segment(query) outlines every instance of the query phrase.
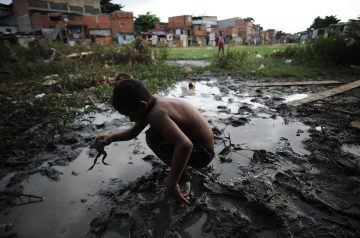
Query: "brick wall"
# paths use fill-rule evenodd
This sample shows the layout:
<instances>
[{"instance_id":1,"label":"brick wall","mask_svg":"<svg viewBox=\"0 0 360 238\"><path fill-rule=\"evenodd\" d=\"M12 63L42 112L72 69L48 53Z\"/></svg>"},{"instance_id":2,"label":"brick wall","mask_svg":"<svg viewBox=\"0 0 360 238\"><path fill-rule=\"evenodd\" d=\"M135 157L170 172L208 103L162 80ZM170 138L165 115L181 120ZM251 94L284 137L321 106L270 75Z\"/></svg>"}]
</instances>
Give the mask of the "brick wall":
<instances>
[{"instance_id":1,"label":"brick wall","mask_svg":"<svg viewBox=\"0 0 360 238\"><path fill-rule=\"evenodd\" d=\"M167 23L159 22L161 23L156 23L154 27L154 29L158 31L162 31L166 32L168 28L168 23Z\"/></svg>"},{"instance_id":2,"label":"brick wall","mask_svg":"<svg viewBox=\"0 0 360 238\"><path fill-rule=\"evenodd\" d=\"M56 24L56 21L51 21L48 14L34 13L31 17L32 29L35 30L39 30L43 27L44 28L54 28Z\"/></svg>"},{"instance_id":3,"label":"brick wall","mask_svg":"<svg viewBox=\"0 0 360 238\"><path fill-rule=\"evenodd\" d=\"M13 0L13 7L14 11L17 16L21 16L27 14L28 12L28 5L27 0Z\"/></svg>"},{"instance_id":4,"label":"brick wall","mask_svg":"<svg viewBox=\"0 0 360 238\"><path fill-rule=\"evenodd\" d=\"M183 28L190 27L191 27L192 23L192 17L189 15L184 15L182 16L169 17L168 20L168 25L169 29Z\"/></svg>"},{"instance_id":5,"label":"brick wall","mask_svg":"<svg viewBox=\"0 0 360 238\"><path fill-rule=\"evenodd\" d=\"M195 36L206 36L207 34L207 33L204 26L200 25L194 25L192 28L192 34Z\"/></svg>"},{"instance_id":6,"label":"brick wall","mask_svg":"<svg viewBox=\"0 0 360 238\"><path fill-rule=\"evenodd\" d=\"M134 31L133 13L132 12L128 12L116 11L111 14L111 26L112 36L115 37L117 36L117 33L133 33Z\"/></svg>"}]
</instances>

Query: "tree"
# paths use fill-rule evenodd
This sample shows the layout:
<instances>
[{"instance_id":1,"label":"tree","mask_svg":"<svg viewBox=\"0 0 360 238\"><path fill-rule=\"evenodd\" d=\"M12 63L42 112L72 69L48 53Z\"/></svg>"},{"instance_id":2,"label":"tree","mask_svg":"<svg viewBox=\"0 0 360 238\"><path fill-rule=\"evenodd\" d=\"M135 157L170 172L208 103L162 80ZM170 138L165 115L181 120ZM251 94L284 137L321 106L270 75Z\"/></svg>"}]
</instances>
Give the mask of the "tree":
<instances>
[{"instance_id":1,"label":"tree","mask_svg":"<svg viewBox=\"0 0 360 238\"><path fill-rule=\"evenodd\" d=\"M155 15L150 13L150 12L145 13L147 14L141 14L137 16L139 17L135 17L134 26L135 24L135 30L139 32L142 31L148 31L153 29L155 24L160 22L160 18Z\"/></svg>"},{"instance_id":2,"label":"tree","mask_svg":"<svg viewBox=\"0 0 360 238\"><path fill-rule=\"evenodd\" d=\"M124 5L119 4L115 4L111 3L111 0L102 0L100 1L101 11L103 13L110 13L116 11L120 11L123 7L124 9Z\"/></svg>"},{"instance_id":3,"label":"tree","mask_svg":"<svg viewBox=\"0 0 360 238\"><path fill-rule=\"evenodd\" d=\"M254 18L250 17L247 17L243 20L246 22L254 22L255 21Z\"/></svg>"},{"instance_id":4,"label":"tree","mask_svg":"<svg viewBox=\"0 0 360 238\"><path fill-rule=\"evenodd\" d=\"M281 31L277 31L276 34L276 39L279 40L280 40L282 36L286 35L286 33L280 30Z\"/></svg>"},{"instance_id":5,"label":"tree","mask_svg":"<svg viewBox=\"0 0 360 238\"><path fill-rule=\"evenodd\" d=\"M321 18L319 15L318 17L314 19L313 24L309 27L312 28L317 29L327 27L332 24L337 24L340 20L341 19L337 19L336 16L330 15L332 16L326 16L325 18Z\"/></svg>"}]
</instances>

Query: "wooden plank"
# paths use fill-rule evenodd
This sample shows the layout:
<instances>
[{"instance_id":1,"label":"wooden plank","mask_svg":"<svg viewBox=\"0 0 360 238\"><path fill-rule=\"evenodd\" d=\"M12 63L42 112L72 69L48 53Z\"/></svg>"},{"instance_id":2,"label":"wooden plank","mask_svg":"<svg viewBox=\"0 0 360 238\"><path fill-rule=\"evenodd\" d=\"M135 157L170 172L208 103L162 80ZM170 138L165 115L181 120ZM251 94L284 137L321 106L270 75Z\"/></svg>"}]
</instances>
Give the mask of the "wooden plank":
<instances>
[{"instance_id":1,"label":"wooden plank","mask_svg":"<svg viewBox=\"0 0 360 238\"><path fill-rule=\"evenodd\" d=\"M288 104L292 106L298 106L307 103L315 101L328 97L338 94L342 93L351 89L353 89L360 86L360 80L358 80L351 83L346 84L335 88L330 89L325 91L319 92L302 99L293 101Z\"/></svg>"},{"instance_id":2,"label":"wooden plank","mask_svg":"<svg viewBox=\"0 0 360 238\"><path fill-rule=\"evenodd\" d=\"M334 80L328 80L326 81L304 81L286 82L281 82L255 83L244 83L245 86L254 87L264 87L281 86L297 86L310 85L314 85L333 84L340 84L342 83Z\"/></svg>"},{"instance_id":3,"label":"wooden plank","mask_svg":"<svg viewBox=\"0 0 360 238\"><path fill-rule=\"evenodd\" d=\"M360 121L358 120L354 121L351 122L351 126L356 128L360 129Z\"/></svg>"}]
</instances>

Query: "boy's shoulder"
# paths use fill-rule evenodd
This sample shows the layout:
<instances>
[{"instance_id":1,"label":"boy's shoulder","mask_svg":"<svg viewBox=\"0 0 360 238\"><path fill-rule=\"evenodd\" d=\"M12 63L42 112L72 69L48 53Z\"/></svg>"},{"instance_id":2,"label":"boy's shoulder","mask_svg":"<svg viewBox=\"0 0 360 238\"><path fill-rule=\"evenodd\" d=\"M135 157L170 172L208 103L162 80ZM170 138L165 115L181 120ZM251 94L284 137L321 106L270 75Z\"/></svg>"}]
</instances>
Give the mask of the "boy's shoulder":
<instances>
[{"instance_id":1,"label":"boy's shoulder","mask_svg":"<svg viewBox=\"0 0 360 238\"><path fill-rule=\"evenodd\" d=\"M174 112L181 108L185 107L187 104L187 102L183 100L179 99L169 98L157 98L156 101L149 114L149 116L155 115L156 116L165 115L169 115Z\"/></svg>"}]
</instances>

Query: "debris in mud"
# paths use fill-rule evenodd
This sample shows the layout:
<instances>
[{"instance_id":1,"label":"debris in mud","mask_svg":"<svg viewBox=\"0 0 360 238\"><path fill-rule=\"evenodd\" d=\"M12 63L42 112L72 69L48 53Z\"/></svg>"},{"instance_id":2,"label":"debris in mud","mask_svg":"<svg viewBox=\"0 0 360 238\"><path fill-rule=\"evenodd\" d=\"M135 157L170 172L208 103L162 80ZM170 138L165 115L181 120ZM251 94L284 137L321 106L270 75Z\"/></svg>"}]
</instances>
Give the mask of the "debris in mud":
<instances>
[{"instance_id":1,"label":"debris in mud","mask_svg":"<svg viewBox=\"0 0 360 238\"><path fill-rule=\"evenodd\" d=\"M43 197L39 196L31 195L29 194L17 193L6 191L0 191L0 197L5 197L5 198L12 206L29 204L32 203L39 202L43 201ZM0 199L3 200L3 198ZM24 200L25 199L27 200Z\"/></svg>"},{"instance_id":2,"label":"debris in mud","mask_svg":"<svg viewBox=\"0 0 360 238\"><path fill-rule=\"evenodd\" d=\"M46 176L51 179L55 181L56 181L60 180L60 175L63 173L53 168L47 168L43 167L39 169L40 174Z\"/></svg>"},{"instance_id":3,"label":"debris in mud","mask_svg":"<svg viewBox=\"0 0 360 238\"><path fill-rule=\"evenodd\" d=\"M90 227L90 232L95 234L100 237L105 233L108 223L108 218L109 214L104 213L106 212L100 212L102 213L98 213L96 217L89 223Z\"/></svg>"},{"instance_id":4,"label":"debris in mud","mask_svg":"<svg viewBox=\"0 0 360 238\"><path fill-rule=\"evenodd\" d=\"M245 125L246 123L250 121L248 118L244 117L238 117L232 116L230 117L225 119L224 122L225 124L229 124L234 127L237 127Z\"/></svg>"},{"instance_id":5,"label":"debris in mud","mask_svg":"<svg viewBox=\"0 0 360 238\"><path fill-rule=\"evenodd\" d=\"M145 160L143 161L151 161L155 160L156 157L153 155L147 155L141 159Z\"/></svg>"}]
</instances>

